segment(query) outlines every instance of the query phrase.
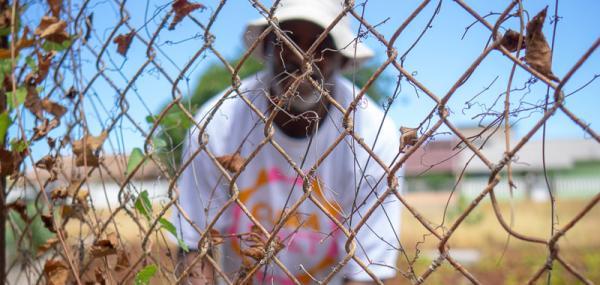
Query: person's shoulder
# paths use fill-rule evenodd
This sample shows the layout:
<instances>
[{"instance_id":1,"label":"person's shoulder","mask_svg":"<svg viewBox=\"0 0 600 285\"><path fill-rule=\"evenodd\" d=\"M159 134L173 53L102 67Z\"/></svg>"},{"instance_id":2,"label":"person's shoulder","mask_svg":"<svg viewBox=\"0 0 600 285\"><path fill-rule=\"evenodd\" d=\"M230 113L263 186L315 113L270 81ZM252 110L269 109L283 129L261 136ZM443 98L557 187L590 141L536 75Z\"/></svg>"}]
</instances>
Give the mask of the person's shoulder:
<instances>
[{"instance_id":1,"label":"person's shoulder","mask_svg":"<svg viewBox=\"0 0 600 285\"><path fill-rule=\"evenodd\" d=\"M366 136L372 136L376 135L381 125L381 132L391 133L393 134L397 132L396 126L391 117L389 112L385 112L381 104L375 101L365 93L357 105L354 113L355 117L355 128L361 133ZM340 75L337 81L342 98L340 103L346 108L350 105L351 101L359 94L361 88L352 83L350 80Z\"/></svg>"}]
</instances>

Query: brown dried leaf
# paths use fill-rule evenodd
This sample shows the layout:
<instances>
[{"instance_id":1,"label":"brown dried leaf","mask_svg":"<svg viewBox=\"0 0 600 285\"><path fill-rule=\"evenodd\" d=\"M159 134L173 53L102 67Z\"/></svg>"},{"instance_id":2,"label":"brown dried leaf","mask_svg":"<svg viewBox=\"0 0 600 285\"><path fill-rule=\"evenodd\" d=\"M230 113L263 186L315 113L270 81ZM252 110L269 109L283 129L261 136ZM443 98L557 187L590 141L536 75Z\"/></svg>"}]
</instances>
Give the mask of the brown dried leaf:
<instances>
[{"instance_id":1,"label":"brown dried leaf","mask_svg":"<svg viewBox=\"0 0 600 285\"><path fill-rule=\"evenodd\" d=\"M73 151L76 156L76 166L82 166L84 165L96 167L99 165L99 157L95 154L100 148L108 135L107 131L103 131L98 137L94 137L87 134L81 139L72 143ZM85 147L85 153L83 152Z\"/></svg>"},{"instance_id":2,"label":"brown dried leaf","mask_svg":"<svg viewBox=\"0 0 600 285\"><path fill-rule=\"evenodd\" d=\"M246 160L237 153L235 153L232 155L227 155L221 156L216 158L219 163L226 169L231 172L239 172Z\"/></svg>"},{"instance_id":3,"label":"brown dried leaf","mask_svg":"<svg viewBox=\"0 0 600 285\"><path fill-rule=\"evenodd\" d=\"M29 29L26 25L21 36L18 40L15 49L15 55L16 57L19 53L21 49L33 46L35 44L35 40L28 38L29 33ZM9 59L12 57L12 53L10 49L0 49L0 59Z\"/></svg>"},{"instance_id":4,"label":"brown dried leaf","mask_svg":"<svg viewBox=\"0 0 600 285\"><path fill-rule=\"evenodd\" d=\"M125 56L131 44L133 38L136 33L133 29L131 32L126 34L122 34L116 37L113 41L113 43L117 44L117 52L123 56Z\"/></svg>"},{"instance_id":5,"label":"brown dried leaf","mask_svg":"<svg viewBox=\"0 0 600 285\"><path fill-rule=\"evenodd\" d=\"M552 52L542 31L542 29L545 19L548 7L547 7L541 11L527 24L526 31L526 39L525 37L526 47L525 60L531 67L545 76L552 80L559 81L559 80L553 73L551 69L552 65Z\"/></svg>"},{"instance_id":6,"label":"brown dried leaf","mask_svg":"<svg viewBox=\"0 0 600 285\"><path fill-rule=\"evenodd\" d=\"M43 109L47 112L53 115L56 119L60 120L60 119L66 112L66 108L60 104L52 101L46 98L42 100L41 104Z\"/></svg>"},{"instance_id":7,"label":"brown dried leaf","mask_svg":"<svg viewBox=\"0 0 600 285\"><path fill-rule=\"evenodd\" d=\"M218 245L223 243L224 241L223 237L222 236L219 231L215 229L211 229L209 235L213 246L214 245Z\"/></svg>"},{"instance_id":8,"label":"brown dried leaf","mask_svg":"<svg viewBox=\"0 0 600 285\"><path fill-rule=\"evenodd\" d=\"M206 7L205 6L199 3L191 3L186 0L175 0L172 6L174 13L175 11L175 15L168 29L173 30L177 24L183 20L183 18L193 11L197 9L203 9Z\"/></svg>"},{"instance_id":9,"label":"brown dried leaf","mask_svg":"<svg viewBox=\"0 0 600 285\"><path fill-rule=\"evenodd\" d=\"M35 84L39 84L47 77L51 63L52 60L56 53L55 51L51 51L44 55L40 54L42 53L37 53L38 61L38 70L35 77Z\"/></svg>"},{"instance_id":10,"label":"brown dried leaf","mask_svg":"<svg viewBox=\"0 0 600 285\"><path fill-rule=\"evenodd\" d=\"M42 255L59 242L59 239L57 238L48 238L45 243L39 246L38 245L37 252L38 250L37 255L38 257Z\"/></svg>"},{"instance_id":11,"label":"brown dried leaf","mask_svg":"<svg viewBox=\"0 0 600 285\"><path fill-rule=\"evenodd\" d=\"M117 248L118 239L116 233L112 232L107 235L107 239L101 240L96 241L93 245L91 249L91 255L94 257L103 257L109 255L116 254L117 252Z\"/></svg>"},{"instance_id":12,"label":"brown dried leaf","mask_svg":"<svg viewBox=\"0 0 600 285\"><path fill-rule=\"evenodd\" d=\"M95 284L101 285L105 285L108 278L107 272L103 269L99 267L96 267L94 271L95 278L96 282Z\"/></svg>"},{"instance_id":13,"label":"brown dried leaf","mask_svg":"<svg viewBox=\"0 0 600 285\"><path fill-rule=\"evenodd\" d=\"M117 263L115 269L118 272L122 270L124 270L130 267L130 263L129 259L128 254L126 251L122 250L118 250L117 253Z\"/></svg>"},{"instance_id":14,"label":"brown dried leaf","mask_svg":"<svg viewBox=\"0 0 600 285\"><path fill-rule=\"evenodd\" d=\"M510 29L503 35L503 36L501 40L500 39L500 44L505 47L508 51L513 52L517 51L518 49L518 43L520 38L523 38L521 34ZM525 40L523 39L522 40L521 45L521 49L524 49L526 46Z\"/></svg>"},{"instance_id":15,"label":"brown dried leaf","mask_svg":"<svg viewBox=\"0 0 600 285\"><path fill-rule=\"evenodd\" d=\"M401 127L400 130L401 134L400 141L400 151L403 151L406 146L411 146L415 144L417 142L418 138L418 133L417 135L418 128L413 128Z\"/></svg>"},{"instance_id":16,"label":"brown dried leaf","mask_svg":"<svg viewBox=\"0 0 600 285\"><path fill-rule=\"evenodd\" d=\"M254 246L254 247L245 248L241 249L242 255L250 257L258 261L263 259L264 258L266 253L263 247Z\"/></svg>"},{"instance_id":17,"label":"brown dried leaf","mask_svg":"<svg viewBox=\"0 0 600 285\"><path fill-rule=\"evenodd\" d=\"M74 86L71 86L65 95L66 98L71 99L75 99L77 95L78 97L79 92L77 90Z\"/></svg>"},{"instance_id":18,"label":"brown dried leaf","mask_svg":"<svg viewBox=\"0 0 600 285\"><path fill-rule=\"evenodd\" d=\"M11 209L18 213L21 218L26 222L29 221L29 218L27 213L26 204L22 199L19 199L5 206L9 209Z\"/></svg>"},{"instance_id":19,"label":"brown dried leaf","mask_svg":"<svg viewBox=\"0 0 600 285\"><path fill-rule=\"evenodd\" d=\"M53 169L56 162L56 158L54 156L50 155L46 155L36 162L35 165L38 168L44 169L49 171L49 170Z\"/></svg>"},{"instance_id":20,"label":"brown dried leaf","mask_svg":"<svg viewBox=\"0 0 600 285\"><path fill-rule=\"evenodd\" d=\"M50 120L46 119L42 119L42 124L35 127L34 128L34 134L32 138L35 141L41 139L47 135L51 130L55 129L59 125L59 121L55 119Z\"/></svg>"},{"instance_id":21,"label":"brown dried leaf","mask_svg":"<svg viewBox=\"0 0 600 285\"><path fill-rule=\"evenodd\" d=\"M67 197L68 195L68 193L66 189L62 187L58 187L56 188L55 188L51 191L50 196L52 200L63 199Z\"/></svg>"},{"instance_id":22,"label":"brown dried leaf","mask_svg":"<svg viewBox=\"0 0 600 285\"><path fill-rule=\"evenodd\" d=\"M41 217L41 219L45 227L50 231L56 233L56 230L54 226L53 220L53 216L49 214L42 214Z\"/></svg>"},{"instance_id":23,"label":"brown dried leaf","mask_svg":"<svg viewBox=\"0 0 600 285\"><path fill-rule=\"evenodd\" d=\"M61 20L56 17L48 16L44 16L35 31L34 34L39 36L44 39L54 42L58 43L62 43L66 40L69 39L69 35L65 31L67 24L65 21Z\"/></svg>"},{"instance_id":24,"label":"brown dried leaf","mask_svg":"<svg viewBox=\"0 0 600 285\"><path fill-rule=\"evenodd\" d=\"M67 284L70 276L70 272L67 266L63 261L55 259L46 261L43 272L46 279L47 285L62 285Z\"/></svg>"},{"instance_id":25,"label":"brown dried leaf","mask_svg":"<svg viewBox=\"0 0 600 285\"><path fill-rule=\"evenodd\" d=\"M26 150L21 153L14 151L9 151L4 149L0 149L0 176L7 176L19 173L19 169L24 157L28 151Z\"/></svg>"},{"instance_id":26,"label":"brown dried leaf","mask_svg":"<svg viewBox=\"0 0 600 285\"><path fill-rule=\"evenodd\" d=\"M36 118L40 120L44 120L42 107L41 100L34 84L29 84L28 82L26 89L27 89L27 93L24 105Z\"/></svg>"},{"instance_id":27,"label":"brown dried leaf","mask_svg":"<svg viewBox=\"0 0 600 285\"><path fill-rule=\"evenodd\" d=\"M51 12L53 16L58 18L60 16L60 12L62 4L62 0L47 0L48 4L50 7Z\"/></svg>"}]
</instances>

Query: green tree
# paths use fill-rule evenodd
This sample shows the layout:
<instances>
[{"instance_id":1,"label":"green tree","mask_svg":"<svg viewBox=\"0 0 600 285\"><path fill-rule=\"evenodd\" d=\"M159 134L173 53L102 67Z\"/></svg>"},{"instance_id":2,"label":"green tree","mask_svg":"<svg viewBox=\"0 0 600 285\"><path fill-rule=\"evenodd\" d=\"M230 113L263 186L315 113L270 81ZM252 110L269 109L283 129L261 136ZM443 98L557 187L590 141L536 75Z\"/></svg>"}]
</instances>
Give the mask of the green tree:
<instances>
[{"instance_id":1,"label":"green tree","mask_svg":"<svg viewBox=\"0 0 600 285\"><path fill-rule=\"evenodd\" d=\"M169 171L173 172L179 165L181 161L182 143L187 132L193 123L178 106L171 108L159 123L160 129L154 141L155 148L160 159L168 165ZM230 86L232 82L232 76L228 69L221 63L214 63L201 75L195 88L192 94L184 99L182 103L190 113L194 114L196 110L211 98ZM390 85L390 78L386 75L381 75L367 91L369 96L378 102L390 95L392 90L386 88ZM344 76L355 83L359 87L365 85L370 77L376 70L379 65L373 64L364 66L352 73L345 73ZM244 63L239 72L240 78L245 78L263 69L263 64L257 59L250 57ZM239 58L230 62L231 66L237 66L240 62ZM155 117L150 117L147 119L150 123L154 122ZM161 108L161 112L167 106L166 105Z\"/></svg>"}]
</instances>

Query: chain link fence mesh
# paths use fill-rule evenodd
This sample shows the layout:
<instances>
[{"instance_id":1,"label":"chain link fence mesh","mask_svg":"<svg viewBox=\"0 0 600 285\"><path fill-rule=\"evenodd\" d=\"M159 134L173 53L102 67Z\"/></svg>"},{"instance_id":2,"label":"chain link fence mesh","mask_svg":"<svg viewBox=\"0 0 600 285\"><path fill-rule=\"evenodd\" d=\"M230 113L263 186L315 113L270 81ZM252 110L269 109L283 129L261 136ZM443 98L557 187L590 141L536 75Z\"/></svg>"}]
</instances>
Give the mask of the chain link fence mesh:
<instances>
[{"instance_id":1,"label":"chain link fence mesh","mask_svg":"<svg viewBox=\"0 0 600 285\"><path fill-rule=\"evenodd\" d=\"M178 207L185 220L191 219L180 205L177 179L200 152L213 161L231 192L227 204L246 209L235 181L265 144L274 147L291 162L290 167L301 181L313 181L315 173L302 170L271 135L274 112L263 114L239 89L244 64L252 60L252 51L261 47L258 41L242 52L240 60L232 63L216 48L215 41L228 35L215 34L214 28L225 6L250 6L271 23L261 37L274 32L278 41L291 48L295 45L272 17L279 3L255 1L185 1L155 3L118 0L96 1L0 1L0 53L3 82L1 91L2 157L1 171L6 225L5 231L12 232L12 246L6 246L4 280L9 284L121 283L146 282L151 279L162 284L182 283L194 265L180 263L176 229L167 217ZM276 235L297 208L292 206L275 225L267 227L248 209L243 214L256 224L252 231L227 235L212 228L220 217L208 222L209 227L196 225L201 238L194 263L207 262L215 266L215 277L225 284L248 284L267 266L280 268L294 284L328 281L348 262L356 262L379 284L383 284L369 268L369 261L356 257L356 232L365 231L364 224L386 198L393 197L400 201L405 212L425 229L428 237L436 240L439 255L426 266L418 268L410 260L394 268L399 278L414 284L425 283L445 263L471 283L483 283L477 275L450 254L453 234L460 229L484 199L490 199L499 225L511 239L538 244L547 251L547 258L523 282L539 282L556 267L562 267L579 282L592 284L586 273L571 263L558 246L562 238L599 203L600 193L593 195L575 216L559 225L553 221L534 221L553 224L551 236L531 236L515 230L501 209L495 195L499 183L513 183L511 166L524 146L558 113L596 142L600 142L600 135L566 104L569 96L590 84L575 87L566 95L565 86L582 65L591 58L600 43L598 38L572 62L567 72L558 77L552 73L550 44L534 28L534 14L529 15L520 1L505 1L503 11L485 14L471 7L467 1L422 1L390 34L378 32L380 23L369 22L363 15L368 2L347 0L339 17L346 16L359 25L356 41L370 37L386 49L383 62L372 71L362 88L355 89L354 99L348 108L342 108L333 96L326 94L326 100L344 115L340 137L316 161L325 160L336 145L350 140L386 172L379 182L386 186L374 205L363 205L365 215L351 227L328 212L327 206L319 202L310 183L304 183L304 194L293 204L313 203L336 224L347 242L345 257L331 267L323 280L299 280L277 257L282 245ZM471 154L471 159L485 165L487 183L454 219L443 225L433 223L405 198L401 188L402 170L408 159L441 132L449 133L462 141L456 148ZM436 92L404 66L409 50L422 48L417 43L428 32L426 27L405 54L397 49L397 42L420 16L430 18L428 26L438 13L449 6L467 13L474 21L465 31L475 27L485 28L484 47L446 92ZM190 75L209 56L217 59L231 80L216 106L233 97L241 98L265 127L265 139L243 159L233 153L228 157L218 156L202 145L209 139L202 134L217 109L200 122L194 121L195 107L186 96L190 93ZM402 146L392 164L387 164L353 129L352 116L363 101L367 90L383 74L392 74L396 79L396 88L401 85L415 90L415 100L433 106L418 125L398 131ZM500 55L510 66L505 91L497 97L503 106L477 135L467 134L458 127L448 106L454 98L463 103L460 89L489 57ZM247 260L236 276L225 273L219 260L211 255L229 239L244 241L253 240L261 253ZM539 105L513 107L522 99L511 95L516 92L513 81L547 86L546 101ZM193 128L200 134L199 151L179 161L184 140L170 137L171 128ZM491 159L476 140L488 137L501 132L506 144L498 159ZM511 117L526 119L525 107L540 113L522 137L511 137ZM176 42L170 38L170 29L194 29L190 37ZM172 46L187 45L190 51L184 62L174 59ZM132 148L124 131L145 139L143 145ZM167 102L162 110L150 110L145 103L156 100ZM384 98L386 113L396 101L396 94ZM293 48L306 61L315 60L303 50ZM153 91L143 87L150 81L161 86ZM410 244L396 249L403 255ZM556 196L548 202L555 208ZM505 28L509 23L516 31Z\"/></svg>"}]
</instances>

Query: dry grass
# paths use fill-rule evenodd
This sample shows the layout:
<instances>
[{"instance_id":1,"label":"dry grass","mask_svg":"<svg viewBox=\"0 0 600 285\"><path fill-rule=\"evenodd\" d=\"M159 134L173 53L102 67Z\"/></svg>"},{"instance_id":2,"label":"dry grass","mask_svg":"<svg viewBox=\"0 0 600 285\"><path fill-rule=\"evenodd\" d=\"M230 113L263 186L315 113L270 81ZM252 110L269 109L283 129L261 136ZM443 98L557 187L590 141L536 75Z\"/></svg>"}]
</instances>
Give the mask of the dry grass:
<instances>
[{"instance_id":1,"label":"dry grass","mask_svg":"<svg viewBox=\"0 0 600 285\"><path fill-rule=\"evenodd\" d=\"M481 261L465 266L477 277L487 284L501 284L522 283L530 277L533 271L543 264L547 256L546 248L512 238L507 242L507 234L498 222L488 198L471 213L476 219L470 218L454 233L448 244L454 249L477 249L481 255ZM600 276L594 270L586 268L591 264L600 264L600 230L598 222L600 218L600 207L595 207L561 239L560 246L563 256L595 282L600 282ZM418 247L419 253L413 265L417 274L422 274L431 263L431 255L437 248L437 238L427 234L425 228L407 211L403 210L401 240L409 259L414 259ZM514 229L520 233L546 239L550 233L550 207L548 203L537 203L520 201L514 203ZM121 211L106 232L117 231L123 242L122 246L130 253L132 263L142 254L141 241L145 235L131 217ZM406 196L409 203L434 225L438 225L442 222L445 205L448 197L448 193L414 193ZM161 234L155 233L151 240L152 256L160 256L162 260L155 260L167 274L173 267L172 259L167 255L174 253L176 246L169 241L167 231ZM585 200L559 200L557 205L558 227L563 226L585 206ZM435 272L425 284L452 283L460 284L466 280L449 265L444 264L441 269ZM71 221L67 228L71 240L78 240L80 236L88 236L90 229L75 221ZM569 284L575 280L559 269L554 271L555 280L554 284ZM444 226L449 227L457 217L452 217L452 210L458 206L455 199L449 204L447 217ZM502 213L506 220L510 222L510 204L504 201L501 205ZM405 273L408 269L408 264L405 258L399 260L399 268ZM100 220L106 220L110 212L102 210L95 213ZM389 281L388 284L411 284L405 280L398 279ZM126 279L132 278L135 271L142 267L143 263L139 264ZM114 276L117 280L123 277L123 273L119 273ZM156 279L154 284L159 284L165 281ZM146 223L140 223L144 229L148 229Z\"/></svg>"}]
</instances>

